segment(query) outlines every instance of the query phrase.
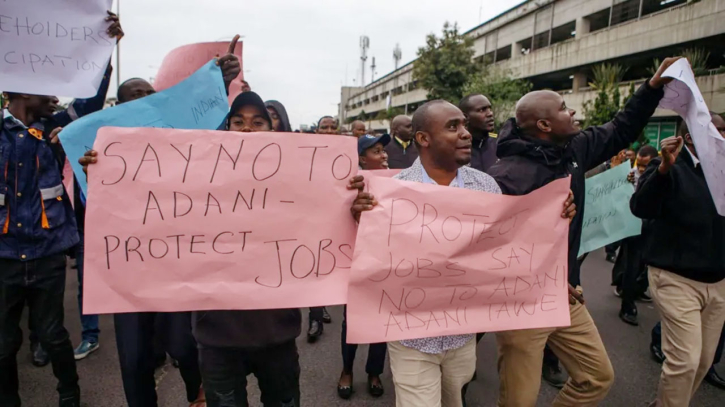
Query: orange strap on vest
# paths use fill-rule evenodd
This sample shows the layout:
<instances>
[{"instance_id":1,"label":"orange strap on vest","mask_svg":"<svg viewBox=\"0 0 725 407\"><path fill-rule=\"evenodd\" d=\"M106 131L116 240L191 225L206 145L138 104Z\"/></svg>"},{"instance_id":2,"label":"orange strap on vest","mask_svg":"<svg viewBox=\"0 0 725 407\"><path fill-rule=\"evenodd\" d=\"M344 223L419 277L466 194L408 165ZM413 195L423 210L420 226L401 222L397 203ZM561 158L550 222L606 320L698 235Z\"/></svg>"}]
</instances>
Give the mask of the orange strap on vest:
<instances>
[{"instance_id":1,"label":"orange strap on vest","mask_svg":"<svg viewBox=\"0 0 725 407\"><path fill-rule=\"evenodd\" d=\"M7 234L8 232L9 227L10 215L9 203L6 203L7 207L7 211L6 218L2 231L3 234ZM7 161L6 164L4 171L4 177L7 182L8 165Z\"/></svg>"},{"instance_id":2,"label":"orange strap on vest","mask_svg":"<svg viewBox=\"0 0 725 407\"><path fill-rule=\"evenodd\" d=\"M10 210L8 205L8 207L6 216L6 220L5 220L2 232L3 234L7 234L9 229L10 214Z\"/></svg>"}]
</instances>

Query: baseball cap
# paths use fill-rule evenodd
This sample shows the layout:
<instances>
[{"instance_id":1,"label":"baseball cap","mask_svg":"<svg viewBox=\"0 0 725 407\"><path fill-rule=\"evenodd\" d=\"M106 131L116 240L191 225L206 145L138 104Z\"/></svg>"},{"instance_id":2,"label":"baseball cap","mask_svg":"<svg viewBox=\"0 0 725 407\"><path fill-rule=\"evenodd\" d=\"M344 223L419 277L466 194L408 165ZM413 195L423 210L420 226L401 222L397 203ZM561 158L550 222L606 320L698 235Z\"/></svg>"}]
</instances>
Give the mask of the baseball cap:
<instances>
[{"instance_id":1,"label":"baseball cap","mask_svg":"<svg viewBox=\"0 0 725 407\"><path fill-rule=\"evenodd\" d=\"M391 140L390 134L384 134L380 136L376 136L367 134L358 138L358 151L359 155L363 155L366 150L374 146L375 144L380 143L385 147Z\"/></svg>"},{"instance_id":2,"label":"baseball cap","mask_svg":"<svg viewBox=\"0 0 725 407\"><path fill-rule=\"evenodd\" d=\"M262 112L263 116L268 122L271 127L272 121L269 115L265 104L260 96L254 92L250 91L241 93L235 98L232 104L226 119L227 129L229 128L229 123L232 115L239 110L243 106L251 105L256 107Z\"/></svg>"}]
</instances>

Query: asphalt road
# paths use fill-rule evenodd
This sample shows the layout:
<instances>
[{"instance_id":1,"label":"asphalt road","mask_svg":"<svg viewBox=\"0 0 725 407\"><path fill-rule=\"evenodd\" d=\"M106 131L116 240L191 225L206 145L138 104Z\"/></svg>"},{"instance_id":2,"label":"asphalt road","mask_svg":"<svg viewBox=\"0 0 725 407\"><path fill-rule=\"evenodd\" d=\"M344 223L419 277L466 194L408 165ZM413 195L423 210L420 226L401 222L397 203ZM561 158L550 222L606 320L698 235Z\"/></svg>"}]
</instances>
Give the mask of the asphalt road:
<instances>
[{"instance_id":1,"label":"asphalt road","mask_svg":"<svg viewBox=\"0 0 725 407\"><path fill-rule=\"evenodd\" d=\"M600 405L622 407L643 406L653 399L661 367L650 358L648 347L651 327L658 321L657 313L652 304L639 303L640 327L632 327L618 320L619 300L612 293L610 282L611 264L605 262L603 251L591 254L584 264L582 277L588 307L597 325L615 369L615 383L608 396ZM301 382L303 406L337 406L358 407L369 406L386 407L395 405L393 384L387 366L383 378L386 394L379 399L374 399L365 392L366 375L363 370L368 347L361 346L358 352L355 374L356 393L347 402L336 397L336 384L342 365L340 350L340 325L342 318L342 307L330 307L333 323L325 326L325 334L316 344L308 344L303 336L298 340L302 370ZM120 376L112 318L105 314L101 319L101 346L99 350L78 363L82 392L82 405L88 407L120 407L126 405ZM34 407L57 406L56 385L50 365L39 369L31 365L27 339L19 354L19 368L23 406ZM494 406L498 392L494 335L486 335L479 345L477 362L478 380L472 383L468 392L468 405L473 407ZM168 363L157 371L159 406L187 406L182 382L177 370ZM75 270L69 270L65 306L66 324L75 346L80 339L80 327L77 304L77 280ZM692 403L694 407L723 407L725 398L725 392L703 382ZM557 391L542 383L538 406L550 405ZM261 406L256 382L250 379L250 406ZM725 374L725 362L718 369ZM27 320L23 319L22 327L27 327Z\"/></svg>"}]
</instances>

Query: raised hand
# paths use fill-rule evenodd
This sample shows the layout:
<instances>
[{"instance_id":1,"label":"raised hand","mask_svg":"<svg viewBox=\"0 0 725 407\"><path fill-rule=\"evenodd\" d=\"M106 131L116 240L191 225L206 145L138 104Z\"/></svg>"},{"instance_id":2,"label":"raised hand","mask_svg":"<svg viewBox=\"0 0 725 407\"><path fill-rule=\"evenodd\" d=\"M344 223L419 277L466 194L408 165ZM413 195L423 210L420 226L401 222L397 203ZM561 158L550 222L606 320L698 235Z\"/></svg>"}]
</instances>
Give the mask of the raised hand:
<instances>
[{"instance_id":1,"label":"raised hand","mask_svg":"<svg viewBox=\"0 0 725 407\"><path fill-rule=\"evenodd\" d=\"M241 65L236 55L234 55L234 50L240 37L239 35L235 35L228 48L227 54L217 59L216 63L221 69L223 78L227 89L232 81L241 73Z\"/></svg>"},{"instance_id":2,"label":"raised hand","mask_svg":"<svg viewBox=\"0 0 725 407\"><path fill-rule=\"evenodd\" d=\"M672 57L666 58L661 64L654 76L650 79L649 84L652 88L658 89L668 83L672 81L672 78L666 77L663 78L662 75L671 65L682 57L678 56L679 57Z\"/></svg>"},{"instance_id":3,"label":"raised hand","mask_svg":"<svg viewBox=\"0 0 725 407\"><path fill-rule=\"evenodd\" d=\"M661 141L661 145L662 161L658 169L660 173L664 174L668 173L670 169L674 164L683 146L684 142L683 138L680 136L671 136Z\"/></svg>"}]
</instances>

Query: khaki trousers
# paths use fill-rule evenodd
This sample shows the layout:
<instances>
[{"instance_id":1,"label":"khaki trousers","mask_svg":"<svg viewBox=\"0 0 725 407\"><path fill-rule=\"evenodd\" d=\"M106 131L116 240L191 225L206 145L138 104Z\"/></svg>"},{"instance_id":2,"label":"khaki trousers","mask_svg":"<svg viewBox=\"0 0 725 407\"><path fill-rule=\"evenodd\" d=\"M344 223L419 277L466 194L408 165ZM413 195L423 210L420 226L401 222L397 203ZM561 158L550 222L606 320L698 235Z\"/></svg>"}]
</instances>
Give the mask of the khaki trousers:
<instances>
[{"instance_id":1,"label":"khaki trousers","mask_svg":"<svg viewBox=\"0 0 725 407\"><path fill-rule=\"evenodd\" d=\"M388 349L396 396L396 407L462 407L462 387L472 379L476 364L476 340L470 340L467 344L460 348L443 352L439 354L428 354L404 346L398 342L388 342Z\"/></svg>"},{"instance_id":2,"label":"khaki trousers","mask_svg":"<svg viewBox=\"0 0 725 407\"><path fill-rule=\"evenodd\" d=\"M666 359L663 365L658 390L657 405L666 407L675 406L688 407L693 395L701 383L712 363L725 318L725 280L712 284L701 283L655 267L649 267L649 278L652 296L660 312L662 328L662 349Z\"/></svg>"},{"instance_id":3,"label":"khaki trousers","mask_svg":"<svg viewBox=\"0 0 725 407\"><path fill-rule=\"evenodd\" d=\"M500 382L498 407L530 407L535 406L539 393L541 381L543 351L548 339L549 345L569 373L570 377L554 401L552 406L595 406L606 396L614 380L613 369L597 329L585 306L578 303L570 306L571 323L570 327L534 329L498 332L496 335L498 347L498 366Z\"/></svg>"}]
</instances>

